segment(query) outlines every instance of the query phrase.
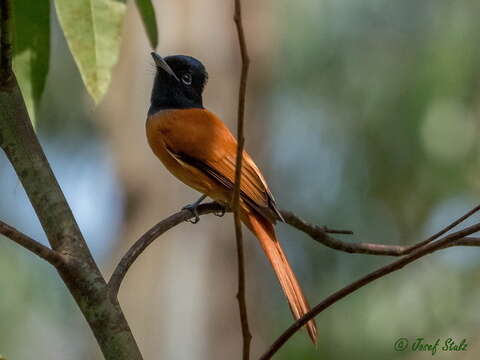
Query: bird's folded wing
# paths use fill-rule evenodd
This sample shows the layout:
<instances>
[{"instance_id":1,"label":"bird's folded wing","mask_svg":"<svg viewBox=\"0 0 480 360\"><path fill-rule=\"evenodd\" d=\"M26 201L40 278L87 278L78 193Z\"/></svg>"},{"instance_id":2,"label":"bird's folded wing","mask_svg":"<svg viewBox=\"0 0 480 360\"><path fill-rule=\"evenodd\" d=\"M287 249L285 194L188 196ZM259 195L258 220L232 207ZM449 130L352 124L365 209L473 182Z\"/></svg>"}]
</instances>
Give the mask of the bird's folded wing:
<instances>
[{"instance_id":1,"label":"bird's folded wing","mask_svg":"<svg viewBox=\"0 0 480 360\"><path fill-rule=\"evenodd\" d=\"M171 123L163 138L169 151L181 161L200 170L229 190L233 190L235 176L237 141L223 122L212 113L206 110L185 110L181 117L177 117L177 121ZM249 155L244 150L242 164L241 197L249 205L271 221L282 220L280 213L276 206L275 201L260 171Z\"/></svg>"}]
</instances>

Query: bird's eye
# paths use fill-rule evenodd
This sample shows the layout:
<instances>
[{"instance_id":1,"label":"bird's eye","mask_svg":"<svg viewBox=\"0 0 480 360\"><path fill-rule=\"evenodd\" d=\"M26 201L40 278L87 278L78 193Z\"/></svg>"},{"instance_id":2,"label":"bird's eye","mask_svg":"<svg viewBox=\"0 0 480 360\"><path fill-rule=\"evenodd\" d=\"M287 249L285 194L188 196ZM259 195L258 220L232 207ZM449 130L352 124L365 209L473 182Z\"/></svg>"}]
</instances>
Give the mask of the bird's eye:
<instances>
[{"instance_id":1,"label":"bird's eye","mask_svg":"<svg viewBox=\"0 0 480 360\"><path fill-rule=\"evenodd\" d=\"M184 73L181 78L183 83L187 85L190 85L192 82L192 77L190 73Z\"/></svg>"}]
</instances>

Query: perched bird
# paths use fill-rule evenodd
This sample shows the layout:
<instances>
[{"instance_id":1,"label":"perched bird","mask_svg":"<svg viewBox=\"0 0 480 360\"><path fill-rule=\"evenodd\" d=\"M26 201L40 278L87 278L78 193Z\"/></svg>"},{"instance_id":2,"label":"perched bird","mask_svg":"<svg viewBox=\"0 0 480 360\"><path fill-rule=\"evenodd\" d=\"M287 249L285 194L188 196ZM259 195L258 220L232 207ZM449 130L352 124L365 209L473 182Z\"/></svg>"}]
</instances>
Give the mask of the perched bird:
<instances>
[{"instance_id":1,"label":"perched bird","mask_svg":"<svg viewBox=\"0 0 480 360\"><path fill-rule=\"evenodd\" d=\"M200 199L189 207L196 215L196 207L207 196L224 205L228 205L232 198L235 174L237 142L235 138L226 126L218 117L203 106L202 94L208 78L206 70L202 63L193 57L178 55L163 58L155 53L151 53L157 69L151 96L151 102L146 123L146 131L149 144L155 154L172 174L189 186L204 194ZM243 151L240 202L240 216L242 221L258 239L276 274L296 320L309 311L310 307L290 266L275 233L274 227L275 221L284 221L281 214L262 174L247 152ZM306 326L312 341L316 344L317 334L315 321L311 320Z\"/></svg>"}]
</instances>

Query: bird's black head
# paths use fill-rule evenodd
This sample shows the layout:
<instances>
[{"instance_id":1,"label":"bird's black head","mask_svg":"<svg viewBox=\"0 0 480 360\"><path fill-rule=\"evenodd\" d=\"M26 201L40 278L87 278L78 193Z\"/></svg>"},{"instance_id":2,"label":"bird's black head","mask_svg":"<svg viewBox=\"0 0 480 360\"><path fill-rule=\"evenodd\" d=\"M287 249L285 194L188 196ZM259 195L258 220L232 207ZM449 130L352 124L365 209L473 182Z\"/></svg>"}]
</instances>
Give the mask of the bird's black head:
<instances>
[{"instance_id":1,"label":"bird's black head","mask_svg":"<svg viewBox=\"0 0 480 360\"><path fill-rule=\"evenodd\" d=\"M203 90L208 78L206 70L202 63L193 57L181 55L170 56L163 58L159 55L152 52L151 54L155 62L157 70L153 86L151 97L151 105L149 111L149 115L161 110L172 109L203 108L202 97Z\"/></svg>"}]
</instances>

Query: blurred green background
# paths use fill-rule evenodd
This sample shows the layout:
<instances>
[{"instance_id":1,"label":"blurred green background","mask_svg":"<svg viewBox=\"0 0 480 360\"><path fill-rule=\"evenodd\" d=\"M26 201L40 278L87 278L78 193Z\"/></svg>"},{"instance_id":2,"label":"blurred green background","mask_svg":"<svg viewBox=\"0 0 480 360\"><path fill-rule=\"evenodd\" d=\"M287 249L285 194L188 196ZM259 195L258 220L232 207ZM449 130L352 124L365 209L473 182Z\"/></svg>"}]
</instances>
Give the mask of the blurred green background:
<instances>
[{"instance_id":1,"label":"blurred green background","mask_svg":"<svg viewBox=\"0 0 480 360\"><path fill-rule=\"evenodd\" d=\"M353 230L355 235L344 240L408 245L430 235L477 204L480 191L479 148L480 86L480 2L473 0L363 0L244 1L245 24L252 61L248 92L246 128L247 149L263 170L280 206L316 223ZM150 226L195 199L199 195L174 179L150 152L143 131L154 69L136 8L129 3L119 63L106 98L97 108L87 95L57 23L52 26L50 71L37 122L40 139L104 276L109 276L122 253ZM146 359L223 359L240 357L241 336L236 300L236 254L231 215L221 219L204 216L198 225L182 224L157 241L134 265L120 291L120 301ZM468 352L435 354L436 358L473 359L480 357L479 317L480 287L480 251L475 248L452 248L425 258L352 294L318 316L319 344L316 350L303 332L298 334L278 353L277 359L362 359L431 358L431 353L395 352L392 344L400 337L412 340L420 336L433 343L438 338L468 339ZM100 359L99 351L86 323L54 270L4 238L0 242L0 353L10 360L53 359ZM159 54L185 53L201 59L211 74L203 102L234 130L239 71L239 58L230 2L220 0L155 1L160 37ZM352 281L393 259L341 253L318 245L305 235L280 223L278 232L309 301L313 304ZM253 337L253 358L257 357L293 320L275 278L254 238L247 236L247 290ZM45 243L45 237L20 184L2 152L0 156L0 218Z\"/></svg>"}]
</instances>

